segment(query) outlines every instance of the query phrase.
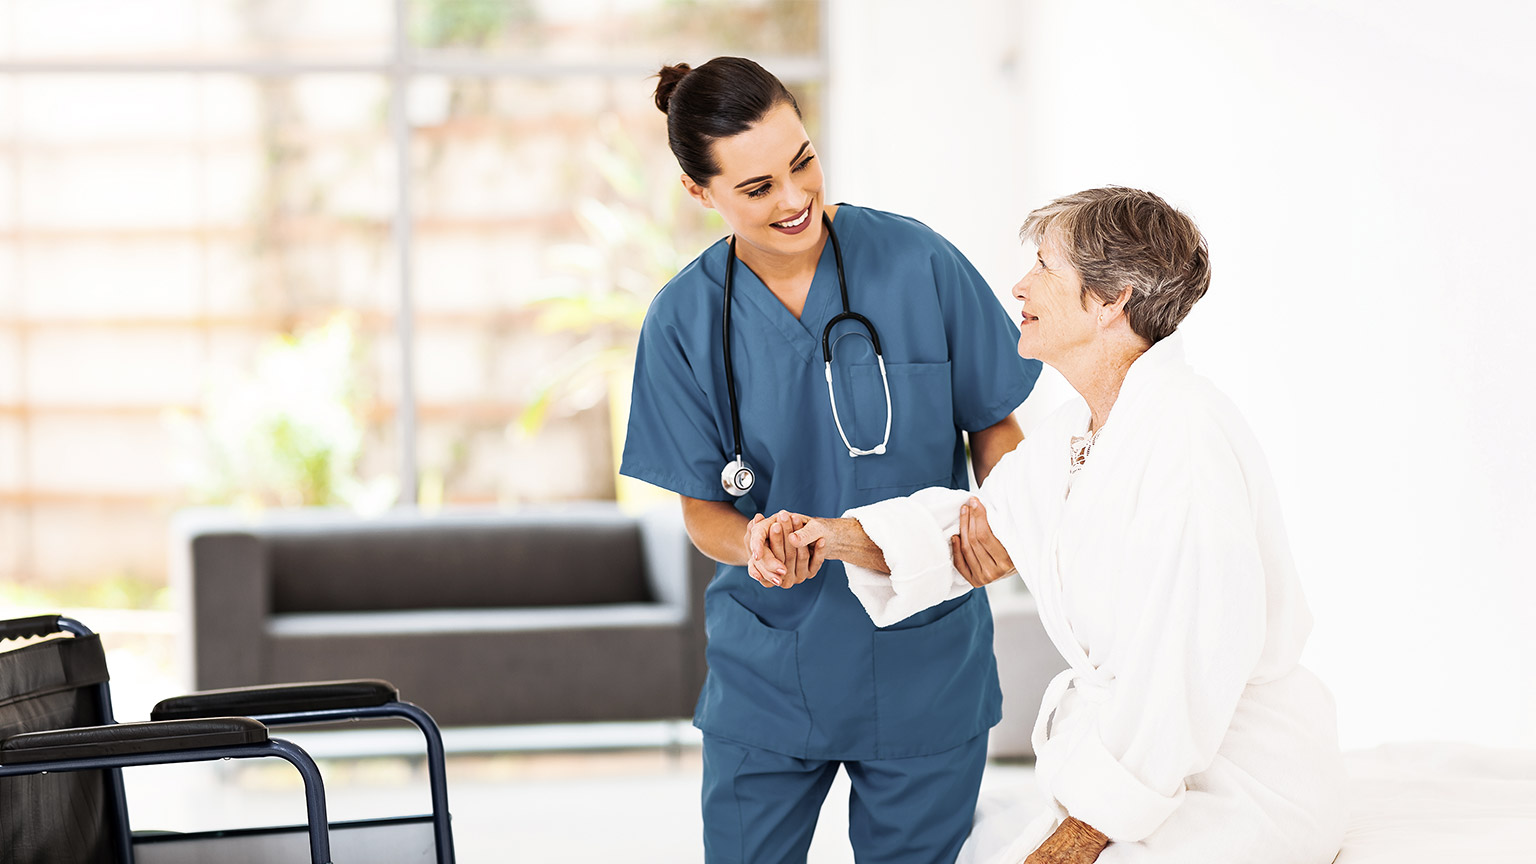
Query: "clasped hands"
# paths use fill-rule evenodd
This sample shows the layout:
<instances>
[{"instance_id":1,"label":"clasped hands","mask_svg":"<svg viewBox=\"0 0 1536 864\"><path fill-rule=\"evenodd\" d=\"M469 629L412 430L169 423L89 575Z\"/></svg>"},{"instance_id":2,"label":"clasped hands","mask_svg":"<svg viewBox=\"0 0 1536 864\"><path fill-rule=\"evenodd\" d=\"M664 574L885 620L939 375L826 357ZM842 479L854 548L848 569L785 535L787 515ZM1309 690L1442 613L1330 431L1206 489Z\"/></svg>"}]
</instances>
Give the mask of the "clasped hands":
<instances>
[{"instance_id":1,"label":"clasped hands","mask_svg":"<svg viewBox=\"0 0 1536 864\"><path fill-rule=\"evenodd\" d=\"M814 518L782 510L769 518L757 513L750 522L744 538L748 561L748 575L766 587L789 588L815 577L826 557L841 559L838 537L843 536L852 520ZM985 507L974 495L960 509L957 533L949 538L953 565L969 584L980 587L1013 573L1015 569L1011 558L990 528Z\"/></svg>"}]
</instances>

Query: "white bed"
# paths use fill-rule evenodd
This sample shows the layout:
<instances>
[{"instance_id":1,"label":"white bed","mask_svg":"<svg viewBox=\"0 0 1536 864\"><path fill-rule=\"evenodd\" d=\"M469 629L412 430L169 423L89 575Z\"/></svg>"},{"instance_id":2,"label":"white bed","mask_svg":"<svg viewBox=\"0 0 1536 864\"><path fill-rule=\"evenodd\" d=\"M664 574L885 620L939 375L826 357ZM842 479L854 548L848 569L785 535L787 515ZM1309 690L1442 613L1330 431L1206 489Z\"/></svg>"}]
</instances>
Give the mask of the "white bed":
<instances>
[{"instance_id":1,"label":"white bed","mask_svg":"<svg viewBox=\"0 0 1536 864\"><path fill-rule=\"evenodd\" d=\"M1344 847L1334 864L1536 864L1536 750L1498 749L1447 743L1405 743L1346 753L1351 806ZM984 778L975 831L993 836L983 844L990 848L1003 848L1018 826L1028 824L1045 806L1030 769L989 770ZM1195 864L1240 864L1236 862L1191 862Z\"/></svg>"},{"instance_id":2,"label":"white bed","mask_svg":"<svg viewBox=\"0 0 1536 864\"><path fill-rule=\"evenodd\" d=\"M1345 844L1336 864L1507 864L1536 862L1536 751L1483 748L1461 744L1414 744L1391 745L1346 754L1352 804Z\"/></svg>"}]
</instances>

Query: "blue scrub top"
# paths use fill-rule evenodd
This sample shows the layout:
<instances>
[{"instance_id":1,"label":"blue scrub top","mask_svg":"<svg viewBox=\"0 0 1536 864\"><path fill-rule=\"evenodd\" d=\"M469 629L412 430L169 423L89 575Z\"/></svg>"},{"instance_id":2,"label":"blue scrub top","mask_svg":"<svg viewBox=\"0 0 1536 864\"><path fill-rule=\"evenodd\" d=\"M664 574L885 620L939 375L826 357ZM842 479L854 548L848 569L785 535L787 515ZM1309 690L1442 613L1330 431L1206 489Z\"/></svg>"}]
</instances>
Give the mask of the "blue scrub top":
<instances>
[{"instance_id":1,"label":"blue scrub top","mask_svg":"<svg viewBox=\"0 0 1536 864\"><path fill-rule=\"evenodd\" d=\"M852 310L875 323L890 384L892 419L888 451L851 459L833 423L820 345L825 323L842 311L832 243L826 243L799 320L738 260L733 284L732 345L745 462L757 473L751 494L736 500L723 491L719 473L732 456L732 426L722 354L722 309L727 240L715 243L666 285L651 304L639 340L629 426L620 473L699 499L730 501L746 516L780 510L833 517L850 508L936 486L968 488L963 431L983 430L1007 417L1030 394L1041 366L1017 356L1018 329L968 260L936 232L911 218L843 204L834 215ZM1001 701L992 649L992 621L985 591L974 591L887 628L876 628L849 589L842 563L828 561L813 580L787 589L762 587L739 566L719 565L705 597L709 673L697 706L694 724L707 733L798 758L857 761L927 755L957 746L999 722ZM858 324L844 321L833 330L833 368L839 418L853 446L868 449L882 441L886 400L871 344Z\"/></svg>"}]
</instances>

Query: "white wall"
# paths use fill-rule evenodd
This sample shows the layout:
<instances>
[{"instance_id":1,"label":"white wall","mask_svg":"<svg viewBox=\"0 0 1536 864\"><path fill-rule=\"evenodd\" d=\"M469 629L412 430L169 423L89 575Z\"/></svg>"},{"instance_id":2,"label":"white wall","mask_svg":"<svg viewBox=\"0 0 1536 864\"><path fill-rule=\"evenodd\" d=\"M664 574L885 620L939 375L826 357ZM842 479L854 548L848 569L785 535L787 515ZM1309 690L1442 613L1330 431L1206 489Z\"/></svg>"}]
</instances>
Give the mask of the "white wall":
<instances>
[{"instance_id":1,"label":"white wall","mask_svg":"<svg viewBox=\"0 0 1536 864\"><path fill-rule=\"evenodd\" d=\"M1346 747L1423 737L1536 747L1536 570L1529 547L1536 530L1536 391L1528 349L1536 292L1529 251L1536 243L1536 66L1525 43L1536 17L1517 2L1101 2L976 0L943 4L834 0L830 170L833 196L911 213L951 236L1002 292L1025 264L1013 233L1027 211L1057 195L1111 182L1153 189L1196 217L1211 243L1216 281L1185 326L1192 360L1237 400L1270 453L1317 623L1306 661L1335 688Z\"/></svg>"}]
</instances>

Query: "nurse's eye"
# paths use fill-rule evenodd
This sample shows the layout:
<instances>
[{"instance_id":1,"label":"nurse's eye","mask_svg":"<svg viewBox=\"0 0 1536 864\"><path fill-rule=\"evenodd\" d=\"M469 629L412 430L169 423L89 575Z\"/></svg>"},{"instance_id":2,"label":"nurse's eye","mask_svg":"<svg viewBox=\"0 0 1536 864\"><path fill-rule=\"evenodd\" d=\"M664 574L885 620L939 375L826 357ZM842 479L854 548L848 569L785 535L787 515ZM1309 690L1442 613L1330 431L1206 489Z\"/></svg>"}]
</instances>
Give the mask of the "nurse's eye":
<instances>
[{"instance_id":1,"label":"nurse's eye","mask_svg":"<svg viewBox=\"0 0 1536 864\"><path fill-rule=\"evenodd\" d=\"M811 162L816 157L812 154L807 156L794 167L793 171L798 172L806 168Z\"/></svg>"},{"instance_id":2,"label":"nurse's eye","mask_svg":"<svg viewBox=\"0 0 1536 864\"><path fill-rule=\"evenodd\" d=\"M745 194L750 198L760 198L766 195L771 188L771 184L763 184L765 185L752 189Z\"/></svg>"}]
</instances>

